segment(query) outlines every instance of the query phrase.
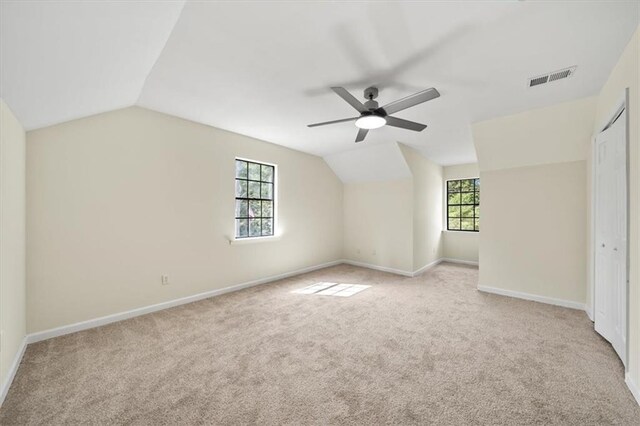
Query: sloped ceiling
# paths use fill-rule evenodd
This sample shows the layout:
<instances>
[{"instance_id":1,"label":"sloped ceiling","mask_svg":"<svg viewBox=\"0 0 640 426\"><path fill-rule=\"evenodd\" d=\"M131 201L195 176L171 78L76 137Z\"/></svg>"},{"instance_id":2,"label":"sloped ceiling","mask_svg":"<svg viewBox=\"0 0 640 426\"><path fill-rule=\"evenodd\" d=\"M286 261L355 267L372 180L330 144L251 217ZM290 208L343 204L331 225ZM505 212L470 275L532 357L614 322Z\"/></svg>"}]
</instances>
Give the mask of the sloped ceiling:
<instances>
[{"instance_id":1,"label":"sloped ceiling","mask_svg":"<svg viewBox=\"0 0 640 426\"><path fill-rule=\"evenodd\" d=\"M28 130L129 105L135 104L322 156L396 142L407 143L435 162L445 165L476 161L470 125L474 122L597 94L639 22L639 2L545 2L539 1L453 2L119 2L6 2L2 2L0 93ZM382 90L378 100L383 104L429 87L437 87L442 97L396 115L430 125L420 134L388 127L373 131L363 144L354 145L356 129L352 123L309 129L306 124L356 115L354 110L327 88L333 85L345 86L358 98L367 86L376 85ZM579 66L573 78L530 89L526 78L573 65Z\"/></svg>"},{"instance_id":2,"label":"sloped ceiling","mask_svg":"<svg viewBox=\"0 0 640 426\"><path fill-rule=\"evenodd\" d=\"M145 81L168 39L184 5L183 1L162 2L68 1L4 1L0 2L0 95L10 107L25 128L29 130L132 105L137 102Z\"/></svg>"},{"instance_id":3,"label":"sloped ceiling","mask_svg":"<svg viewBox=\"0 0 640 426\"><path fill-rule=\"evenodd\" d=\"M587 159L597 110L597 97L589 97L502 117L473 124L474 143L478 157L479 170L483 172L488 171L575 161L583 161Z\"/></svg>"},{"instance_id":4,"label":"sloped ceiling","mask_svg":"<svg viewBox=\"0 0 640 426\"><path fill-rule=\"evenodd\" d=\"M360 149L349 150L323 157L327 163L342 182L349 183L377 181L383 181L403 179L411 177L411 172L407 163L397 143L393 142L365 146Z\"/></svg>"}]
</instances>

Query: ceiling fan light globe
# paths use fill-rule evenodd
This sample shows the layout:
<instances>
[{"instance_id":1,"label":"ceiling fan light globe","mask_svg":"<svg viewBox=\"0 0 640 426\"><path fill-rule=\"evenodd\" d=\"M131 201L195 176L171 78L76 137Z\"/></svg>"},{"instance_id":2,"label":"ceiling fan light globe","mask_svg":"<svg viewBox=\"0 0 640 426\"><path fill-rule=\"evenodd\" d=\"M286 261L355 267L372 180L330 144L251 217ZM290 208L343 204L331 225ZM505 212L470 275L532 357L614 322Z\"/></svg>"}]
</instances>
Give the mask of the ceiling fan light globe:
<instances>
[{"instance_id":1,"label":"ceiling fan light globe","mask_svg":"<svg viewBox=\"0 0 640 426\"><path fill-rule=\"evenodd\" d=\"M376 115L367 115L359 118L355 123L356 126L361 129L365 129L370 130L380 128L386 124L386 118Z\"/></svg>"}]
</instances>

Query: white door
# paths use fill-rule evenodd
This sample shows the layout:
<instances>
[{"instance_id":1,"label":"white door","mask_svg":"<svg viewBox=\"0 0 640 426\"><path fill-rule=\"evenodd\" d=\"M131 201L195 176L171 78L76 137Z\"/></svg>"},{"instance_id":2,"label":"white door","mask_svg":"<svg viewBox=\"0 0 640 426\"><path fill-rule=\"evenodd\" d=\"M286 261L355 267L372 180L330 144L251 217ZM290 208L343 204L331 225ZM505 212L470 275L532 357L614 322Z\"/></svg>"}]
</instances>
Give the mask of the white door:
<instances>
[{"instance_id":1,"label":"white door","mask_svg":"<svg viewBox=\"0 0 640 426\"><path fill-rule=\"evenodd\" d=\"M611 126L596 137L595 176L595 281L595 330L611 343L625 365L626 361L627 285L627 223L626 130L624 114L622 114Z\"/></svg>"}]
</instances>

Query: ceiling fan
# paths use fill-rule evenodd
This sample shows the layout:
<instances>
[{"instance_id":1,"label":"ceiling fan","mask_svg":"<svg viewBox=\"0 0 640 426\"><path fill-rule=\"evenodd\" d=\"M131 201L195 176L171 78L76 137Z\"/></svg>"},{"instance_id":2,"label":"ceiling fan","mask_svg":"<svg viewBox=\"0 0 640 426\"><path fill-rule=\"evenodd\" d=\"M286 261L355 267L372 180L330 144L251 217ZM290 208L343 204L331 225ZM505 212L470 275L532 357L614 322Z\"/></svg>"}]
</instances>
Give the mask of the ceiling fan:
<instances>
[{"instance_id":1,"label":"ceiling fan","mask_svg":"<svg viewBox=\"0 0 640 426\"><path fill-rule=\"evenodd\" d=\"M359 129L355 142L360 142L364 140L369 130L376 129L386 125L419 132L425 129L426 125L390 116L392 114L436 98L440 96L439 92L434 88L430 88L390 103L381 107L378 106L378 102L374 100L378 95L378 89L375 87L370 87L364 90L364 95L367 100L364 104L359 101L343 87L332 87L331 89L360 113L360 116L307 125L313 127L351 121L355 121L355 124Z\"/></svg>"}]
</instances>

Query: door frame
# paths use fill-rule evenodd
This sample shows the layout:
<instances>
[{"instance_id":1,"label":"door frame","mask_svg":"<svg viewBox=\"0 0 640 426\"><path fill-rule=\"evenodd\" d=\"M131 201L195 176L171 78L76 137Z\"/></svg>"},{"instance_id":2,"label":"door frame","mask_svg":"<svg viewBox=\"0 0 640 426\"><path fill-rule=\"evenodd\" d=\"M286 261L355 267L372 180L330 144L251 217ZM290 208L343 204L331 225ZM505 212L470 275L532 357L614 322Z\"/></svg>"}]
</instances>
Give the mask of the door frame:
<instances>
[{"instance_id":1,"label":"door frame","mask_svg":"<svg viewBox=\"0 0 640 426\"><path fill-rule=\"evenodd\" d=\"M595 321L595 280L596 258L596 222L595 218L596 206L596 158L597 153L596 148L596 137L614 123L621 114L624 114L625 122L625 163L626 185L626 231L627 235L626 242L626 319L625 351L628 359L629 349L629 320L630 290L629 283L630 261L630 174L630 157L629 153L630 145L630 139L629 122L630 118L629 109L629 89L627 86L622 95L614 105L614 108L604 122L600 123L591 141L591 160L590 181L591 185L590 192L590 238L589 245L590 275L589 280L591 300L587 310L587 313L591 321ZM625 372L628 372L628 362L624 362Z\"/></svg>"}]
</instances>

